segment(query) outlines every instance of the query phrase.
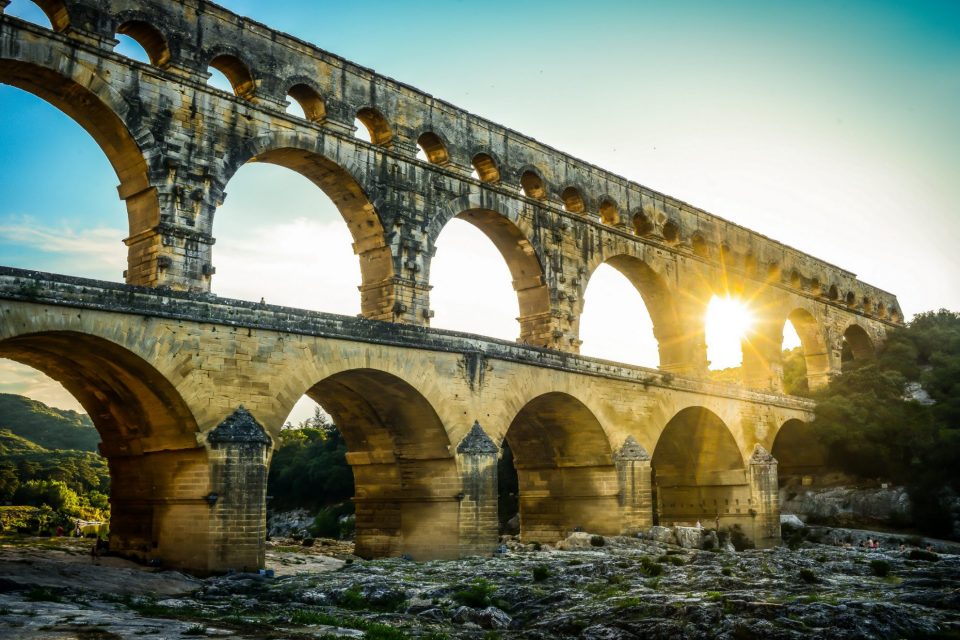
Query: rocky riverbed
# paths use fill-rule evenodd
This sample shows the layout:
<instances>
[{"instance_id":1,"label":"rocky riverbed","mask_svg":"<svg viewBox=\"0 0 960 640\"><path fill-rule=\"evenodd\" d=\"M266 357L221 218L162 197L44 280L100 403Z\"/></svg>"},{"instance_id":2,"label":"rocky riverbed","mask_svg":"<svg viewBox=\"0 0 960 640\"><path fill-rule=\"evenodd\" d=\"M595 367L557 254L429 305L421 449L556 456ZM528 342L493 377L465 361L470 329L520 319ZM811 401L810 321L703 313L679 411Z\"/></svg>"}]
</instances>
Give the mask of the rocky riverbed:
<instances>
[{"instance_id":1,"label":"rocky riverbed","mask_svg":"<svg viewBox=\"0 0 960 640\"><path fill-rule=\"evenodd\" d=\"M54 540L4 540L0 552L0 638L79 638L90 640L136 637L177 638L196 636L247 638L564 638L960 638L960 555L928 553L916 548L873 551L814 543L795 536L793 548L740 552L687 549L657 541L575 534L561 550L507 541L495 557L418 563L402 559L364 561L351 556L349 546L317 540L307 549L291 541L274 541L267 557L275 576L240 574L198 579L173 572L151 571L112 557L95 566L80 542Z\"/></svg>"}]
</instances>

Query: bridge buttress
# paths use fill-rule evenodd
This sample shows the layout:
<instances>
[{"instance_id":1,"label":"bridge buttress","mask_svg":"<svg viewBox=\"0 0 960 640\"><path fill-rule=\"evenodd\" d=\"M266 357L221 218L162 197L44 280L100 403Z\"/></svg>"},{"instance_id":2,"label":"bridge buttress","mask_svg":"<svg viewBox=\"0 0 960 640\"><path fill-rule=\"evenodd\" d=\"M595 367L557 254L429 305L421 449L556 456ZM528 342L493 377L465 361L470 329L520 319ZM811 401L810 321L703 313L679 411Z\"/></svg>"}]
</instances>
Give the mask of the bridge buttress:
<instances>
[{"instance_id":1,"label":"bridge buttress","mask_svg":"<svg viewBox=\"0 0 960 640\"><path fill-rule=\"evenodd\" d=\"M634 535L650 528L654 523L652 494L653 490L651 461L648 452L632 436L628 436L622 447L614 454L613 458L617 473L620 499L621 535Z\"/></svg>"},{"instance_id":2,"label":"bridge buttress","mask_svg":"<svg viewBox=\"0 0 960 640\"><path fill-rule=\"evenodd\" d=\"M780 528L779 491L777 461L762 445L757 444L749 461L747 477L751 493L751 515L753 519L753 543L759 548L767 548L778 545L781 541Z\"/></svg>"}]
</instances>

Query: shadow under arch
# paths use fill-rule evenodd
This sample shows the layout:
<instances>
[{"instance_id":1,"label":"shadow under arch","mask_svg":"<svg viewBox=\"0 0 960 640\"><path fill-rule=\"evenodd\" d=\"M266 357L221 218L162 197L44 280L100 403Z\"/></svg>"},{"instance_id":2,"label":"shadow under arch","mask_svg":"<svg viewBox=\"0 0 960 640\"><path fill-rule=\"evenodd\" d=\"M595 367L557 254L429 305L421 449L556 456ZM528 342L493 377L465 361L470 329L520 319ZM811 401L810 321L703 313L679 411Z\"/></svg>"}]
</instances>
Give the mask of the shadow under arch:
<instances>
[{"instance_id":1,"label":"shadow under arch","mask_svg":"<svg viewBox=\"0 0 960 640\"><path fill-rule=\"evenodd\" d=\"M28 92L47 102L70 118L88 132L106 156L119 180L118 190L127 207L129 231L127 283L149 286L154 283L152 274L135 267L146 262L141 256L149 251L154 233L149 233L160 221L159 201L156 190L150 184L147 159L137 140L148 148L152 145L152 134L145 130L130 131L124 120L130 107L122 97L111 89L108 82L78 65L71 66L76 77L68 77L37 63L19 60L0 59L0 81Z\"/></svg>"},{"instance_id":2,"label":"shadow under arch","mask_svg":"<svg viewBox=\"0 0 960 640\"><path fill-rule=\"evenodd\" d=\"M206 548L211 510L203 496L210 491L201 484L210 481L208 451L197 443L199 429L193 414L171 382L138 355L104 338L68 331L50 331L16 336L0 340L0 356L35 368L63 385L81 403L101 436L100 452L107 458L111 480L110 550L143 560L157 558L171 566L201 570L209 566Z\"/></svg>"},{"instance_id":3,"label":"shadow under arch","mask_svg":"<svg viewBox=\"0 0 960 640\"><path fill-rule=\"evenodd\" d=\"M253 155L239 162L227 173L226 181L244 164L254 162L266 163L284 167L302 175L318 187L331 199L346 223L353 239L353 249L359 260L361 277L360 290L362 315L369 319L394 320L394 263L378 211L365 191L351 172L323 154L304 145L282 141L277 145L255 150Z\"/></svg>"},{"instance_id":4,"label":"shadow under arch","mask_svg":"<svg viewBox=\"0 0 960 640\"><path fill-rule=\"evenodd\" d=\"M732 434L721 418L708 409L701 407L689 407L680 411L669 421L658 439L651 461L656 521L662 525L681 524L692 526L699 521L705 528L717 525L724 528L750 520L751 492L742 455Z\"/></svg>"},{"instance_id":5,"label":"shadow under arch","mask_svg":"<svg viewBox=\"0 0 960 640\"><path fill-rule=\"evenodd\" d=\"M492 203L465 202L461 198L457 204L466 205L461 209L451 211L449 216L439 224L431 227L431 240L434 244L446 223L454 217L470 224L482 232L494 245L501 255L511 275L513 288L517 296L519 312L518 320L520 327L518 342L535 346L545 347L550 345L552 340L549 329L550 317L550 293L545 281L544 270L533 244L513 219L497 210Z\"/></svg>"},{"instance_id":6,"label":"shadow under arch","mask_svg":"<svg viewBox=\"0 0 960 640\"><path fill-rule=\"evenodd\" d=\"M332 374L309 389L307 395L329 412L340 431L348 448L347 460L354 473L356 516L356 554L365 558L406 555L416 559L456 558L459 554L458 516L460 479L446 429L430 402L411 384L390 373L373 369L353 369Z\"/></svg>"},{"instance_id":7,"label":"shadow under arch","mask_svg":"<svg viewBox=\"0 0 960 640\"><path fill-rule=\"evenodd\" d=\"M504 438L512 454L518 483L520 535L524 541L556 542L578 529L602 535L617 535L622 532L617 474L608 438L601 424L592 411L577 398L562 392L550 392L532 399L518 413L511 423Z\"/></svg>"},{"instance_id":8,"label":"shadow under arch","mask_svg":"<svg viewBox=\"0 0 960 640\"><path fill-rule=\"evenodd\" d=\"M842 340L841 361L841 368L853 361L858 363L874 358L876 354L876 348L873 341L865 330L860 326L856 324L851 324L844 331Z\"/></svg>"},{"instance_id":9,"label":"shadow under arch","mask_svg":"<svg viewBox=\"0 0 960 640\"><path fill-rule=\"evenodd\" d=\"M778 479L780 488L796 487L811 484L814 477L826 471L828 460L828 450L819 440L812 424L798 419L792 419L786 421L780 428L773 442L771 453L778 463Z\"/></svg>"},{"instance_id":10,"label":"shadow under arch","mask_svg":"<svg viewBox=\"0 0 960 640\"><path fill-rule=\"evenodd\" d=\"M673 293L670 289L665 278L652 267L640 258L625 254L619 254L594 265L586 277L583 288L586 293L591 278L601 264L607 264L625 276L640 295L652 322L654 336L657 342L660 368L669 371L683 371L689 366L690 356L687 351L689 336L681 320ZM583 300L576 322L575 331L579 337L580 321L586 300Z\"/></svg>"}]
</instances>

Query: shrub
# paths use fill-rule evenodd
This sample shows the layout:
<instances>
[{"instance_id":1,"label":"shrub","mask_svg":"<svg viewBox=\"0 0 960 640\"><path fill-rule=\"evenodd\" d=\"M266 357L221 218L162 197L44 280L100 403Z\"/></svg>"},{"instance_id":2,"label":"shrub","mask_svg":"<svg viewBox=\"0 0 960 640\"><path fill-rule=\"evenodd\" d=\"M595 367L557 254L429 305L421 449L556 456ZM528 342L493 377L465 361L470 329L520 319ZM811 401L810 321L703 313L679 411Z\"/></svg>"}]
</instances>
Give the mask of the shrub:
<instances>
[{"instance_id":1,"label":"shrub","mask_svg":"<svg viewBox=\"0 0 960 640\"><path fill-rule=\"evenodd\" d=\"M597 547L601 547L605 545L605 540L603 536L597 535L593 535L590 539L591 546Z\"/></svg>"},{"instance_id":2,"label":"shrub","mask_svg":"<svg viewBox=\"0 0 960 640\"><path fill-rule=\"evenodd\" d=\"M729 567L723 567L721 570L721 574L726 577L728 577L732 576L732 569Z\"/></svg>"},{"instance_id":3,"label":"shrub","mask_svg":"<svg viewBox=\"0 0 960 640\"><path fill-rule=\"evenodd\" d=\"M878 559L870 560L870 567L872 574L878 577L886 577L890 571L890 564L886 560Z\"/></svg>"},{"instance_id":4,"label":"shrub","mask_svg":"<svg viewBox=\"0 0 960 640\"><path fill-rule=\"evenodd\" d=\"M539 565L534 567L532 572L534 581L538 582L546 580L550 575L550 569L545 565Z\"/></svg>"},{"instance_id":5,"label":"shrub","mask_svg":"<svg viewBox=\"0 0 960 640\"><path fill-rule=\"evenodd\" d=\"M935 562L939 560L939 556L935 553L920 549L914 549L909 552L908 559L913 560L928 561Z\"/></svg>"},{"instance_id":6,"label":"shrub","mask_svg":"<svg viewBox=\"0 0 960 640\"><path fill-rule=\"evenodd\" d=\"M807 584L814 584L820 581L813 570L806 568L800 570L799 576L802 581Z\"/></svg>"}]
</instances>

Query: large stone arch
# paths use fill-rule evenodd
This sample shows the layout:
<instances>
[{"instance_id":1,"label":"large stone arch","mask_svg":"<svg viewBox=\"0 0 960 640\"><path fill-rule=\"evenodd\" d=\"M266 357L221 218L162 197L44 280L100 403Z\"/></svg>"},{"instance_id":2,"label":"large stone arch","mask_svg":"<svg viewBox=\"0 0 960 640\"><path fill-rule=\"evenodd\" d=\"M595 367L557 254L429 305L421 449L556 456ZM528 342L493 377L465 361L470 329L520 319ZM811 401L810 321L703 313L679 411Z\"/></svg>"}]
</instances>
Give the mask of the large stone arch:
<instances>
[{"instance_id":1,"label":"large stone arch","mask_svg":"<svg viewBox=\"0 0 960 640\"><path fill-rule=\"evenodd\" d=\"M789 419L782 424L773 442L771 453L778 462L778 482L781 487L796 486L814 483L814 477L825 472L828 459L827 448L821 443L812 424L798 419Z\"/></svg>"},{"instance_id":2,"label":"large stone arch","mask_svg":"<svg viewBox=\"0 0 960 640\"><path fill-rule=\"evenodd\" d=\"M739 446L730 430L717 414L703 407L688 407L680 411L669 420L659 438L652 456L653 482L655 493L655 508L660 524L683 524L692 525L698 521L712 524L719 519L721 526L727 526L739 516L746 515L750 506L745 467Z\"/></svg>"},{"instance_id":3,"label":"large stone arch","mask_svg":"<svg viewBox=\"0 0 960 640\"><path fill-rule=\"evenodd\" d=\"M111 340L75 330L50 329L18 334L12 321L0 326L0 355L37 369L60 383L76 398L90 416L101 437L100 452L107 458L111 479L110 550L142 560L154 559L170 566L205 571L217 564L215 534L210 531L216 513L203 497L218 489L214 489L208 449L199 444L199 426L183 397L171 381L138 354Z\"/></svg>"},{"instance_id":4,"label":"large stone arch","mask_svg":"<svg viewBox=\"0 0 960 640\"><path fill-rule=\"evenodd\" d=\"M511 274L513 287L517 294L520 328L518 342L543 347L549 346L552 342L550 331L551 311L550 292L546 282L545 269L539 255L539 249L533 231L527 228L520 215L521 205L515 201L503 198L493 192L482 190L459 198L447 204L428 230L429 241L432 247L448 221L455 217L471 224L487 236L501 254Z\"/></svg>"},{"instance_id":5,"label":"large stone arch","mask_svg":"<svg viewBox=\"0 0 960 640\"><path fill-rule=\"evenodd\" d=\"M590 263L583 282L583 290L586 291L590 279L601 264L606 264L614 268L627 278L640 295L653 323L654 336L658 345L660 368L669 371L684 371L689 368L691 360L691 345L690 334L677 303L676 296L666 276L642 257L628 253L620 253L610 256L599 256ZM579 324L585 305L586 299L578 301L578 309L574 326L575 333L579 336Z\"/></svg>"},{"instance_id":6,"label":"large stone arch","mask_svg":"<svg viewBox=\"0 0 960 640\"><path fill-rule=\"evenodd\" d=\"M352 154L341 149L335 154L328 154L321 139L289 133L277 133L256 138L243 147L243 151L228 158L223 169L223 184L227 183L241 166L253 161L277 165L299 173L318 187L331 199L346 223L353 239L353 250L358 257L362 281L359 285L362 315L368 318L393 320L396 295L394 287L396 268L376 201L365 186L365 172L356 152Z\"/></svg>"},{"instance_id":7,"label":"large stone arch","mask_svg":"<svg viewBox=\"0 0 960 640\"><path fill-rule=\"evenodd\" d=\"M368 558L406 554L414 558L458 557L460 550L458 522L460 483L457 465L446 429L431 403L408 382L391 373L376 369L360 368L339 371L322 379L305 392L332 415L348 447L347 458L354 472L356 513L356 554Z\"/></svg>"},{"instance_id":8,"label":"large stone arch","mask_svg":"<svg viewBox=\"0 0 960 640\"><path fill-rule=\"evenodd\" d=\"M622 528L618 501L619 489L612 451L604 429L592 411L578 399L566 393L550 392L533 398L519 411L507 430L504 438L512 453L518 481L520 533L524 540L550 542L563 538L572 531L580 529L602 534L618 535Z\"/></svg>"},{"instance_id":9,"label":"large stone arch","mask_svg":"<svg viewBox=\"0 0 960 640\"><path fill-rule=\"evenodd\" d=\"M0 38L0 82L22 89L44 100L65 114L87 131L107 157L119 180L119 197L126 202L130 235L124 241L128 247L126 281L132 284L153 285L155 276L151 250L156 240L154 230L160 222L160 206L157 191L151 183L149 166L151 157L157 152L151 132L141 121L136 109L103 78L85 65L38 41L22 41L11 38Z\"/></svg>"}]
</instances>

